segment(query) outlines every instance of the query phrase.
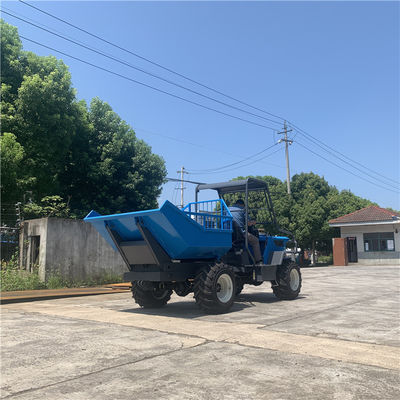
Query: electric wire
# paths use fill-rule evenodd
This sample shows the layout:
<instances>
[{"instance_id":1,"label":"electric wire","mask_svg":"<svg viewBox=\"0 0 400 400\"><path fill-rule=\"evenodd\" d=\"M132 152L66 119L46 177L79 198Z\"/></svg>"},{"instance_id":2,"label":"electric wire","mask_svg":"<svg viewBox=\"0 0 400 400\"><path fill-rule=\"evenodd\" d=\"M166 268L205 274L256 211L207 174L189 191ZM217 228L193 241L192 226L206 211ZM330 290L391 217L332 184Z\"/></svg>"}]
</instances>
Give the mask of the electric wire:
<instances>
[{"instance_id":1,"label":"electric wire","mask_svg":"<svg viewBox=\"0 0 400 400\"><path fill-rule=\"evenodd\" d=\"M51 30L13 14L3 9L3 13L26 23L69 42L79 46L102 56L110 59L121 64L155 78L184 90L222 105L255 117L275 123L280 125L280 122L275 121L269 118L267 118L243 109L227 103L211 97L192 89L184 86L138 67L131 64L101 51L86 45L81 42L75 40ZM274 130L278 130L277 128L267 127L269 129Z\"/></svg>"},{"instance_id":2,"label":"electric wire","mask_svg":"<svg viewBox=\"0 0 400 400\"><path fill-rule=\"evenodd\" d=\"M393 187L393 183L388 183L381 180L377 180L379 179L369 173L364 171L356 166L353 165L345 159L341 157L338 156L336 157L344 163L366 175L375 180L376 180L382 184ZM314 140L306 137L305 138L321 148L320 144L319 146L318 140ZM329 150L322 148L324 151L332 155L336 155L333 153Z\"/></svg>"},{"instance_id":3,"label":"electric wire","mask_svg":"<svg viewBox=\"0 0 400 400\"><path fill-rule=\"evenodd\" d=\"M354 163L359 165L365 169L397 185L400 185L400 182L387 177L381 174L350 158L345 155L337 150L326 144L309 133L293 124L289 125L294 129L300 134L307 139L313 142L321 148L326 152L334 156L349 165L353 168L358 170L376 180L379 178L374 177L358 168L352 165L347 161L344 160L336 154L337 153L348 160ZM326 149L332 150L330 151ZM326 147L327 149L323 148Z\"/></svg>"},{"instance_id":4,"label":"electric wire","mask_svg":"<svg viewBox=\"0 0 400 400\"><path fill-rule=\"evenodd\" d=\"M172 93L168 92L164 90L145 83L126 76L117 72L113 71L77 57L67 53L31 39L21 35L18 36L23 39L30 42L58 53L93 67L124 79L169 96L175 98L222 115L226 116L248 123L264 128L275 130L277 130L262 124L257 123L219 110L213 108L197 102L193 101Z\"/></svg>"},{"instance_id":5,"label":"electric wire","mask_svg":"<svg viewBox=\"0 0 400 400\"><path fill-rule=\"evenodd\" d=\"M37 7L22 0L18 0L23 4L36 10L61 22L101 41L138 58L184 79L220 95L235 101L248 107L252 108L279 119L284 120L283 118L266 111L258 108L240 100L226 94L191 78L170 68L166 67L139 54L125 48L104 38L92 33L65 20Z\"/></svg>"},{"instance_id":6,"label":"electric wire","mask_svg":"<svg viewBox=\"0 0 400 400\"><path fill-rule=\"evenodd\" d=\"M390 189L384 186L382 186L363 177L357 174L356 174L349 170L343 167L328 159L300 143L301 142L296 141L295 143L310 152L324 160L347 172L363 180L381 188L395 193L399 193L399 191Z\"/></svg>"},{"instance_id":7,"label":"electric wire","mask_svg":"<svg viewBox=\"0 0 400 400\"><path fill-rule=\"evenodd\" d=\"M249 163L224 170L219 170L212 172L206 172L200 173L202 172L196 173L192 173L192 175L205 175L223 173L230 172L236 170L252 165L265 159L280 151L281 151L284 149L281 147L269 154L257 159L250 162Z\"/></svg>"},{"instance_id":8,"label":"electric wire","mask_svg":"<svg viewBox=\"0 0 400 400\"><path fill-rule=\"evenodd\" d=\"M381 173L377 172L336 150L331 147L300 128L290 121L282 117L243 101L220 91L193 79L172 69L162 65L123 47L104 38L92 33L69 22L22 0L19 0L19 2L65 24L101 41L151 64L193 83L236 102L273 117L285 121L298 132L304 136L308 136L319 141L318 145L322 148L325 147L336 152L351 162L356 164L378 176L394 183L399 184L399 182L387 177ZM338 158L337 154L333 155Z\"/></svg>"},{"instance_id":9,"label":"electric wire","mask_svg":"<svg viewBox=\"0 0 400 400\"><path fill-rule=\"evenodd\" d=\"M171 140L189 145L210 151L235 157L241 157L239 155L220 150L219 148L213 148L206 146L187 141L182 139L150 131L139 127L140 128L134 128L135 132L141 132L148 133L148 134L166 138ZM276 164L266 162L265 164L280 168L285 168L281 166ZM245 160L242 160L238 162L241 162ZM193 171L197 171L195 170L190 170Z\"/></svg>"},{"instance_id":10,"label":"electric wire","mask_svg":"<svg viewBox=\"0 0 400 400\"><path fill-rule=\"evenodd\" d=\"M227 167L233 166L248 160L261 154L267 151L276 145L278 144L276 143L274 143L274 144L262 150L261 151L247 157L240 161L235 162L233 163L218 167L200 170L194 170L196 169L191 170L187 170L191 173L198 173L209 172L217 170L219 171L222 169L229 168Z\"/></svg>"}]
</instances>

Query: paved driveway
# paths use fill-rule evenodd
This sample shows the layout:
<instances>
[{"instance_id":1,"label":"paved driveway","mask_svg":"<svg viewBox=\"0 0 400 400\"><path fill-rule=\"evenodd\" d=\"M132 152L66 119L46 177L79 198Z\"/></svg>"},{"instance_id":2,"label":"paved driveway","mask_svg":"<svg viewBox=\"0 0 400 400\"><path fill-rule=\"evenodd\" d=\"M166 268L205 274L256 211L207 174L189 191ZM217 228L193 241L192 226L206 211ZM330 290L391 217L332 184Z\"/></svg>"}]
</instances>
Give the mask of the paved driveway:
<instances>
[{"instance_id":1,"label":"paved driveway","mask_svg":"<svg viewBox=\"0 0 400 400\"><path fill-rule=\"evenodd\" d=\"M2 398L35 399L305 399L399 399L400 395L398 388L400 367L399 296L400 268L395 266L350 266L303 269L303 289L300 297L293 301L279 301L274 298L268 284L245 288L229 314L208 316L198 311L192 297L181 298L175 295L164 309L148 311L138 308L128 293L2 305Z\"/></svg>"}]
</instances>

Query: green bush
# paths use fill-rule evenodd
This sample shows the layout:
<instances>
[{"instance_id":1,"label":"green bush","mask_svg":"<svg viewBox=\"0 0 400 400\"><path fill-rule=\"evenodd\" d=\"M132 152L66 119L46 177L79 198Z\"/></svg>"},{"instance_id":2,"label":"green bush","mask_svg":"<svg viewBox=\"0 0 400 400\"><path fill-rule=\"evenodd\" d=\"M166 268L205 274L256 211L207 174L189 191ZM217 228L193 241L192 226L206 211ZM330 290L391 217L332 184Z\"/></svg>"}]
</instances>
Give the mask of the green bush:
<instances>
[{"instance_id":1,"label":"green bush","mask_svg":"<svg viewBox=\"0 0 400 400\"><path fill-rule=\"evenodd\" d=\"M82 281L72 281L64 278L59 274L54 274L49 277L46 282L42 282L39 278L38 271L38 267L35 267L33 271L29 272L19 269L17 256L13 256L9 262L1 261L1 270L0 291L7 291L29 290L44 289L52 289L78 287L87 287L103 285L111 283L117 283L122 282L122 277L118 275L107 273L93 279L89 279Z\"/></svg>"},{"instance_id":2,"label":"green bush","mask_svg":"<svg viewBox=\"0 0 400 400\"><path fill-rule=\"evenodd\" d=\"M28 290L43 289L47 287L39 278L37 268L31 273L19 269L17 257L13 256L11 260L7 262L1 261L1 276L0 287L1 291Z\"/></svg>"},{"instance_id":3,"label":"green bush","mask_svg":"<svg viewBox=\"0 0 400 400\"><path fill-rule=\"evenodd\" d=\"M329 256L319 256L318 259L318 263L329 264L333 264L333 256L331 255Z\"/></svg>"}]
</instances>

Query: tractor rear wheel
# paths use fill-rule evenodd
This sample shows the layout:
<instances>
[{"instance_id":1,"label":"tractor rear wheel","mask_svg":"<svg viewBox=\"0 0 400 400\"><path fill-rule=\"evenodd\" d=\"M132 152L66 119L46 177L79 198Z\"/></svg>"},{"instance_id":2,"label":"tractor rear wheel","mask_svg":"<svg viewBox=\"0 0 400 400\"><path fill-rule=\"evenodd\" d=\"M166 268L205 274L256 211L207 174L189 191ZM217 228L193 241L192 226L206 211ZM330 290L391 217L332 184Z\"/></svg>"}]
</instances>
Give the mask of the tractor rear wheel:
<instances>
[{"instance_id":1,"label":"tractor rear wheel","mask_svg":"<svg viewBox=\"0 0 400 400\"><path fill-rule=\"evenodd\" d=\"M156 283L144 281L136 281L132 283L132 295L136 303L142 307L147 308L159 308L165 305L171 299L172 290L161 286L159 283Z\"/></svg>"},{"instance_id":2,"label":"tractor rear wheel","mask_svg":"<svg viewBox=\"0 0 400 400\"><path fill-rule=\"evenodd\" d=\"M274 295L278 298L282 300L292 300L296 298L300 292L301 288L302 281L301 274L299 266L295 263L285 263L278 267L277 272L277 280L272 283L272 287Z\"/></svg>"},{"instance_id":3,"label":"tractor rear wheel","mask_svg":"<svg viewBox=\"0 0 400 400\"><path fill-rule=\"evenodd\" d=\"M196 277L194 283L194 296L197 304L205 313L217 314L227 312L231 307L234 301L236 293L235 275L232 269L228 265L221 263L216 263L203 268Z\"/></svg>"}]
</instances>

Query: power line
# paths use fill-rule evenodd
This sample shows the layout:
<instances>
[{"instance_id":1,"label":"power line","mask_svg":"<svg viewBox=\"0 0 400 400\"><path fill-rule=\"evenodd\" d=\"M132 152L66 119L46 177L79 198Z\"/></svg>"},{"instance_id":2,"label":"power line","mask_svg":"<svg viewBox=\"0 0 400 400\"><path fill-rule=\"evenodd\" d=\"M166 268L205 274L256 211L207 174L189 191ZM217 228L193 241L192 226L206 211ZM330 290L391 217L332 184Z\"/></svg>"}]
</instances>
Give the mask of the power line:
<instances>
[{"instance_id":1,"label":"power line","mask_svg":"<svg viewBox=\"0 0 400 400\"><path fill-rule=\"evenodd\" d=\"M359 171L363 174L366 175L382 184L392 187L393 185L392 183L388 183L381 180L380 180L374 176L353 165L349 162L342 158L343 157L336 156L336 157L344 163L355 169ZM324 148L318 143L318 139L311 139L303 135L306 139L310 141L319 147L326 152L330 154L335 156L336 155L335 154L328 150Z\"/></svg>"},{"instance_id":2,"label":"power line","mask_svg":"<svg viewBox=\"0 0 400 400\"><path fill-rule=\"evenodd\" d=\"M56 52L98 69L132 82L151 89L155 91L159 92L186 102L197 106L217 113L226 116L245 122L264 128L272 130L277 130L268 126L261 124L230 114L196 102L158 88L139 81L103 67L99 66L87 61L51 47L41 43L20 35L20 38L36 44L40 46Z\"/></svg>"},{"instance_id":3,"label":"power line","mask_svg":"<svg viewBox=\"0 0 400 400\"><path fill-rule=\"evenodd\" d=\"M182 181L186 183L197 184L204 184L203 182L199 182L188 180L184 180L173 178L166 177L167 181L176 182L182 182Z\"/></svg>"},{"instance_id":4,"label":"power line","mask_svg":"<svg viewBox=\"0 0 400 400\"><path fill-rule=\"evenodd\" d=\"M357 167L352 165L351 163L343 159L335 153L339 153L343 157L352 162L359 165L365 169L387 180L399 185L400 183L381 174L350 158L345 155L337 150L334 149L313 136L302 129L293 124L290 125L305 138L311 141L321 148L326 152L334 156L340 160L345 163L376 180L379 179L371 175ZM326 150L328 149L333 151Z\"/></svg>"},{"instance_id":5,"label":"power line","mask_svg":"<svg viewBox=\"0 0 400 400\"><path fill-rule=\"evenodd\" d=\"M237 166L236 167L224 170L218 170L213 172L195 173L190 173L193 175L206 175L220 173L224 173L233 171L239 169L243 168L261 161L268 157L269 157L283 149L279 148L273 152L258 159L252 161L248 163L243 165Z\"/></svg>"},{"instance_id":6,"label":"power line","mask_svg":"<svg viewBox=\"0 0 400 400\"><path fill-rule=\"evenodd\" d=\"M363 177L357 174L356 174L349 170L339 165L319 154L308 148L300 143L301 142L296 141L295 143L299 145L308 151L330 163L343 170L361 179L374 185L395 193L399 193L399 191L393 190L386 187L382 186Z\"/></svg>"},{"instance_id":7,"label":"power line","mask_svg":"<svg viewBox=\"0 0 400 400\"><path fill-rule=\"evenodd\" d=\"M224 169L238 164L248 160L261 154L267 151L271 148L275 146L277 143L274 144L266 148L259 152L247 157L240 161L229 164L222 166L208 169L200 170L189 170L190 173L197 172L197 173L208 172Z\"/></svg>"},{"instance_id":8,"label":"power line","mask_svg":"<svg viewBox=\"0 0 400 400\"><path fill-rule=\"evenodd\" d=\"M284 120L283 118L266 111L258 108L224 93L202 83L193 79L170 68L164 66L147 58L110 41L90 32L67 21L35 6L26 2L22 0L18 0L22 3L42 13L68 25L84 33L97 39L114 47L138 58L173 74L193 83L209 90L220 95L235 101L248 107L252 108L279 119Z\"/></svg>"},{"instance_id":9,"label":"power line","mask_svg":"<svg viewBox=\"0 0 400 400\"><path fill-rule=\"evenodd\" d=\"M229 95L193 79L172 69L162 65L110 41L90 32L71 23L48 12L26 2L22 0L18 0L23 4L32 8L65 24L101 41L151 64L193 83L236 102L283 121L287 119L255 106ZM323 146L332 150L344 157L351 162L356 164L378 176L392 182L399 184L399 182L387 177L356 161L331 147L320 140L318 146ZM313 136L297 126L288 120L288 124L298 132L318 140ZM340 159L335 153L335 157ZM273 130L272 128L268 127L268 128ZM350 164L353 168L356 168ZM366 173L363 170L362 173Z\"/></svg>"},{"instance_id":10,"label":"power line","mask_svg":"<svg viewBox=\"0 0 400 400\"><path fill-rule=\"evenodd\" d=\"M240 157L239 155L219 150L219 148L213 147L213 148L199 144L191 142L178 138L163 134L150 131L139 127L139 128L135 127L135 132L142 132L157 136L166 138L177 142L186 144L203 149L210 151L235 157ZM265 164L280 168L284 168L282 166L275 164L266 162ZM194 171L196 170L192 170L190 171Z\"/></svg>"},{"instance_id":11,"label":"power line","mask_svg":"<svg viewBox=\"0 0 400 400\"><path fill-rule=\"evenodd\" d=\"M25 23L35 27L69 42L79 46L102 56L110 59L121 64L155 78L180 88L207 99L236 110L252 116L266 120L280 125L280 122L265 117L232 105L201 93L190 88L184 86L155 74L133 65L127 62L107 54L101 51L86 45L81 42L71 39L64 35L57 33L37 24L15 15L3 9L3 13L22 21ZM275 129L270 127L268 128L273 130Z\"/></svg>"}]
</instances>

